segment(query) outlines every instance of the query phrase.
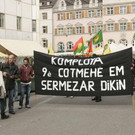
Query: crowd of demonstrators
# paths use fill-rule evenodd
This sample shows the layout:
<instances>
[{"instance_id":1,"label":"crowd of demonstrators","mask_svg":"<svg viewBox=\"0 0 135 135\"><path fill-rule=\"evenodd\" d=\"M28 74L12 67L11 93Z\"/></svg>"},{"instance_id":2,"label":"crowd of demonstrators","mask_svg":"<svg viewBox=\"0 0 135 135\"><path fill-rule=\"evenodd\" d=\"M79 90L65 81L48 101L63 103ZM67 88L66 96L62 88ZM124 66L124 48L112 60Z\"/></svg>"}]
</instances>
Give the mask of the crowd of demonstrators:
<instances>
[{"instance_id":1,"label":"crowd of demonstrators","mask_svg":"<svg viewBox=\"0 0 135 135\"><path fill-rule=\"evenodd\" d=\"M34 72L32 66L29 65L29 59L24 57L23 64L19 69L18 67L15 60L15 56L14 55L10 55L8 61L4 62L6 63L1 64L0 79L0 94L1 112L1 119L7 119L9 116L5 114L6 107L7 102L7 98L9 98L8 103L9 110L9 114L15 114L14 107L14 95L15 97L15 101L17 101L19 100L19 108L20 110L23 106L23 100L25 92L26 94L26 99L25 106L26 108L30 108L29 101L30 97L31 85L31 76L35 75L34 74ZM21 87L20 94L20 100L18 98L18 87L16 79L19 79L20 77L21 84L20 82ZM33 65L34 67L34 62Z\"/></svg>"}]
</instances>

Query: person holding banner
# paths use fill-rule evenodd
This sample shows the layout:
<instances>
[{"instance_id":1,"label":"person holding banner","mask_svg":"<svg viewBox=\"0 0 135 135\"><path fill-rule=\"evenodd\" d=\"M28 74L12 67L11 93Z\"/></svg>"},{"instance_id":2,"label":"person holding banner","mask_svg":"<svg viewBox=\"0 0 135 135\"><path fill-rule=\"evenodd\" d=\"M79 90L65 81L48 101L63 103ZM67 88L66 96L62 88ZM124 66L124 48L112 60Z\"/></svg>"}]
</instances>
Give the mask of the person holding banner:
<instances>
[{"instance_id":1,"label":"person holding banner","mask_svg":"<svg viewBox=\"0 0 135 135\"><path fill-rule=\"evenodd\" d=\"M23 105L24 94L26 93L26 98L25 107L27 108L31 108L29 104L30 95L31 87L31 76L35 75L34 74L34 70L33 72L32 66L29 65L29 60L28 58L24 58L23 62L24 64L20 67L19 71L20 71L21 88L21 92L19 104L19 109L22 109Z\"/></svg>"},{"instance_id":2,"label":"person holding banner","mask_svg":"<svg viewBox=\"0 0 135 135\"><path fill-rule=\"evenodd\" d=\"M97 102L101 102L102 101L101 96L96 96L91 100ZM95 54L93 54L93 57L97 57L97 55Z\"/></svg>"}]
</instances>

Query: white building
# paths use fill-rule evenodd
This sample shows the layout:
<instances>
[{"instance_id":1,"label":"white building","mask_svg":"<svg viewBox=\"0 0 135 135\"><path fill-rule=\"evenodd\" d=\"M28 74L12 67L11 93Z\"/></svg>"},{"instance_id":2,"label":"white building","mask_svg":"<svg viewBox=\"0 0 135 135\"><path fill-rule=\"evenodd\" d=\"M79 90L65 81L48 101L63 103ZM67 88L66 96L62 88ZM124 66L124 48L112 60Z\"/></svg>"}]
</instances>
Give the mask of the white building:
<instances>
[{"instance_id":1,"label":"white building","mask_svg":"<svg viewBox=\"0 0 135 135\"><path fill-rule=\"evenodd\" d=\"M0 0L0 38L2 39L6 39L23 40L27 40L39 42L39 0Z\"/></svg>"},{"instance_id":2,"label":"white building","mask_svg":"<svg viewBox=\"0 0 135 135\"><path fill-rule=\"evenodd\" d=\"M40 1L40 43L44 46L42 47L48 48L50 44L51 45L52 45L53 39L52 40L53 36L53 28L52 30L53 24L53 19L52 21L53 17L53 12L52 8L57 0L50 0L52 1L48 0L44 0Z\"/></svg>"}]
</instances>

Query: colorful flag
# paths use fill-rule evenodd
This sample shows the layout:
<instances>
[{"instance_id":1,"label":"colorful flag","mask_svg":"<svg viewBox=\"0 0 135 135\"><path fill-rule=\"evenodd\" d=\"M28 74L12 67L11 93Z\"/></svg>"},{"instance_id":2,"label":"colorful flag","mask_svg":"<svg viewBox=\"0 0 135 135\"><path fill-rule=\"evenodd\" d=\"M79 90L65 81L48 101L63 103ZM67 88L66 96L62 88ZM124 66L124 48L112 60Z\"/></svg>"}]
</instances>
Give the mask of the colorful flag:
<instances>
[{"instance_id":1,"label":"colorful flag","mask_svg":"<svg viewBox=\"0 0 135 135\"><path fill-rule=\"evenodd\" d=\"M101 30L96 34L94 35L93 40L93 44L97 44L103 41L102 31Z\"/></svg>"},{"instance_id":2,"label":"colorful flag","mask_svg":"<svg viewBox=\"0 0 135 135\"><path fill-rule=\"evenodd\" d=\"M52 48L52 45L50 43L49 50L48 54L50 55L54 54L54 52Z\"/></svg>"},{"instance_id":3,"label":"colorful flag","mask_svg":"<svg viewBox=\"0 0 135 135\"><path fill-rule=\"evenodd\" d=\"M104 55L110 54L111 52L111 50L109 46L108 41L106 41L106 43L104 47L103 54Z\"/></svg>"},{"instance_id":4,"label":"colorful flag","mask_svg":"<svg viewBox=\"0 0 135 135\"><path fill-rule=\"evenodd\" d=\"M133 39L135 39L135 34L134 32Z\"/></svg>"},{"instance_id":5,"label":"colorful flag","mask_svg":"<svg viewBox=\"0 0 135 135\"><path fill-rule=\"evenodd\" d=\"M88 57L90 52L92 52L92 47L93 39L91 39L88 46L88 50L86 56L87 57Z\"/></svg>"},{"instance_id":6,"label":"colorful flag","mask_svg":"<svg viewBox=\"0 0 135 135\"><path fill-rule=\"evenodd\" d=\"M76 43L74 47L73 48L74 54L83 52L85 50L84 45L84 40L82 36Z\"/></svg>"}]
</instances>

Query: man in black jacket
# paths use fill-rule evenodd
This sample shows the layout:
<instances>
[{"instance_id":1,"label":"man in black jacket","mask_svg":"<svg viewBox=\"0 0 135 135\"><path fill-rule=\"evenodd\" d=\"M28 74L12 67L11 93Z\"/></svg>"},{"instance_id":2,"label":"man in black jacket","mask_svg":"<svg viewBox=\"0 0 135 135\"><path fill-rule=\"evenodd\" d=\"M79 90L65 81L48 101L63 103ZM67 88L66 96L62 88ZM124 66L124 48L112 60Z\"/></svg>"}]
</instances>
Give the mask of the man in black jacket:
<instances>
[{"instance_id":1,"label":"man in black jacket","mask_svg":"<svg viewBox=\"0 0 135 135\"><path fill-rule=\"evenodd\" d=\"M8 102L9 109L9 113L11 114L15 114L14 110L13 99L14 90L15 78L16 80L19 76L19 72L18 68L15 64L14 61L14 57L15 59L14 55L10 55L9 58L8 62L4 63L2 67L2 70L5 84L6 92L9 98L9 104Z\"/></svg>"}]
</instances>

